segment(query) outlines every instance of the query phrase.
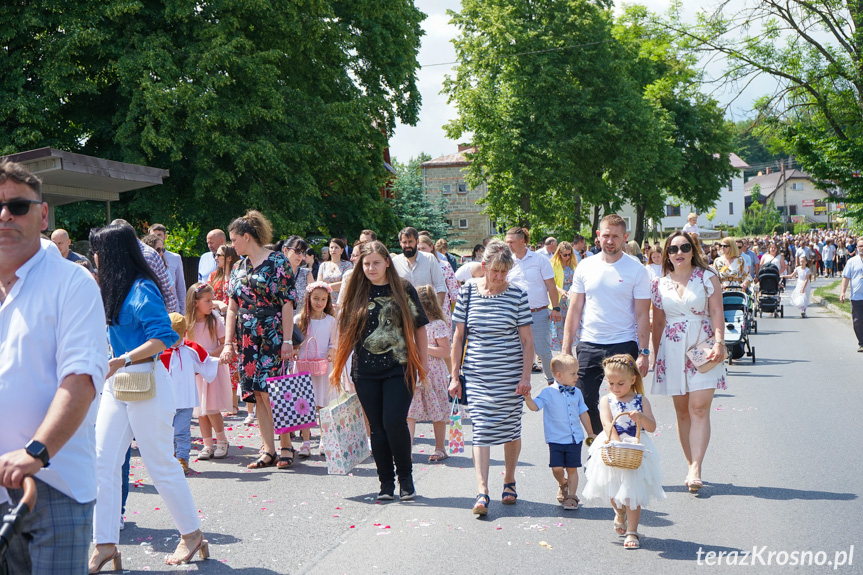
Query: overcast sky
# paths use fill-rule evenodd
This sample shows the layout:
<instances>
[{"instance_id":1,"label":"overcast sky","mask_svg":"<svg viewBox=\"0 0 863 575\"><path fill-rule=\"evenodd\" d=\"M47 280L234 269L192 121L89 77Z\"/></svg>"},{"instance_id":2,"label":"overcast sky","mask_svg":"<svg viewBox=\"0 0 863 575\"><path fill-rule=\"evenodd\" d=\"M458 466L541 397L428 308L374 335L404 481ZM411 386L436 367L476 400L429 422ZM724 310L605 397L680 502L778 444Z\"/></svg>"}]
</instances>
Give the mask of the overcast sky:
<instances>
[{"instance_id":1,"label":"overcast sky","mask_svg":"<svg viewBox=\"0 0 863 575\"><path fill-rule=\"evenodd\" d=\"M455 61L456 57L451 41L458 31L449 22L446 9L459 11L461 0L416 0L416 6L428 16L422 24L425 33L419 55L419 63L423 66L418 72L418 85L422 98L422 105L417 126L398 125L390 144L391 155L404 162L424 151L434 157L454 153L457 149L457 142L448 139L442 126L456 115L456 109L447 103L447 97L441 94L444 76L453 69L453 65L431 66L435 64ZM756 98L772 90L770 79L762 78L752 83L733 103L727 112L736 119L746 117ZM718 0L688 0L685 4L684 17L685 21L694 21L698 9L714 7ZM639 3L647 6L651 11L665 13L671 0L645 0ZM737 95L729 86L712 94L723 106ZM707 70L718 74L722 68L721 64L712 64Z\"/></svg>"}]
</instances>

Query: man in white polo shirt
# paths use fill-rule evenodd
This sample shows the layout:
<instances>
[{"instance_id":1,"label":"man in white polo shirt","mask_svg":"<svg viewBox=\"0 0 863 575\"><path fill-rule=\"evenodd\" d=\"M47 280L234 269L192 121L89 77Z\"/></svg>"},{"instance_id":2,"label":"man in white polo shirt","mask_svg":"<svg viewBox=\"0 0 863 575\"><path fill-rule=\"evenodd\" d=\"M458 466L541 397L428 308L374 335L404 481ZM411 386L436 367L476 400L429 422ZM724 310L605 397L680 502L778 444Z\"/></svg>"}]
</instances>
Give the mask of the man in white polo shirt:
<instances>
[{"instance_id":1,"label":"man in white polo shirt","mask_svg":"<svg viewBox=\"0 0 863 575\"><path fill-rule=\"evenodd\" d=\"M549 237L544 240L543 248L537 251L537 253L549 259L553 256L557 248L558 243L555 237Z\"/></svg>"},{"instance_id":2,"label":"man in white polo shirt","mask_svg":"<svg viewBox=\"0 0 863 575\"><path fill-rule=\"evenodd\" d=\"M533 322L531 326L535 351L541 360L543 372L548 383L552 384L554 380L551 368L551 328L550 319L559 322L562 318L559 305L559 296L554 279L554 272L549 259L527 249L530 234L524 228L514 227L507 231L505 240L516 259L527 288L528 299ZM549 312L549 300L553 308Z\"/></svg>"},{"instance_id":3,"label":"man in white polo shirt","mask_svg":"<svg viewBox=\"0 0 863 575\"><path fill-rule=\"evenodd\" d=\"M419 235L416 229L412 227L406 227L399 232L399 240L403 253L390 257L395 269L399 276L408 281L416 288L425 285L432 285L441 305L443 302L446 291L446 286L440 262L433 254L418 251L417 243Z\"/></svg>"},{"instance_id":4,"label":"man in white polo shirt","mask_svg":"<svg viewBox=\"0 0 863 575\"><path fill-rule=\"evenodd\" d=\"M850 296L853 326L858 343L858 352L863 352L863 237L857 240L855 256L849 257L842 274L842 280L840 290L840 302L844 303L846 296L846 292L850 283L851 289Z\"/></svg>"},{"instance_id":5,"label":"man in white polo shirt","mask_svg":"<svg viewBox=\"0 0 863 575\"><path fill-rule=\"evenodd\" d=\"M48 226L48 207L41 199L41 181L20 164L0 163L0 407L0 514L9 502L16 505L23 496L22 479L29 475L35 476L38 496L35 508L23 521L21 536L12 539L0 572L68 574L86 573L96 491L95 442L96 393L102 389L108 368L104 308L99 288L85 268L63 259L52 243L40 244L40 231Z\"/></svg>"},{"instance_id":6,"label":"man in white polo shirt","mask_svg":"<svg viewBox=\"0 0 863 575\"><path fill-rule=\"evenodd\" d=\"M636 258L624 257L623 249L628 238L625 221L619 215L611 214L603 218L597 233L602 251L594 257L586 258L577 266L570 291L569 308L564 328L563 352L571 354L576 334L581 328L581 335L576 349L579 365L578 384L582 391L594 430L603 429L598 411L599 389L604 376L602 361L608 356L625 353L635 357L642 376L648 374L650 282L646 268Z\"/></svg>"}]
</instances>

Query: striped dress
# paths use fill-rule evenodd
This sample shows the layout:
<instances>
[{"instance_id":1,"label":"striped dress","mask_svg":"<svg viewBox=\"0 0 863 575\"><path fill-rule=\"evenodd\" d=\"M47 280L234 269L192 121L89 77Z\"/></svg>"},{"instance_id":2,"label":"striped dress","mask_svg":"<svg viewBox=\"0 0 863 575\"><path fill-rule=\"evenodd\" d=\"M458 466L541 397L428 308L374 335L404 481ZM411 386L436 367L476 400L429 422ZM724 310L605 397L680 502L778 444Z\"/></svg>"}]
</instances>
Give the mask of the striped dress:
<instances>
[{"instance_id":1,"label":"striped dress","mask_svg":"<svg viewBox=\"0 0 863 575\"><path fill-rule=\"evenodd\" d=\"M474 281L461 287L452 320L464 324L468 292L470 296L467 329L467 348L463 369L466 380L466 390L473 428L473 445L478 446L500 445L520 438L523 396L514 394L522 373L522 347L518 331L519 326L532 324L532 320L526 292L511 284L503 293L492 296L481 296Z\"/></svg>"}]
</instances>

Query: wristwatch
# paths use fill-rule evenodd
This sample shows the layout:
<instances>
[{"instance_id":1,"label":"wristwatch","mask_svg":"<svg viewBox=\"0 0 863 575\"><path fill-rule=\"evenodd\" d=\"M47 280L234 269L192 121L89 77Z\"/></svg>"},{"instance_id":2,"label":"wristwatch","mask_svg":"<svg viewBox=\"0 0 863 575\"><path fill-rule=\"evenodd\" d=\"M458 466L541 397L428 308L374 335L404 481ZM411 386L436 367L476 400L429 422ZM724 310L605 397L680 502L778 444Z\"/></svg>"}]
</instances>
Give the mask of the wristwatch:
<instances>
[{"instance_id":1,"label":"wristwatch","mask_svg":"<svg viewBox=\"0 0 863 575\"><path fill-rule=\"evenodd\" d=\"M128 353L123 356L124 360L124 367L129 367L132 363L131 355Z\"/></svg>"},{"instance_id":2,"label":"wristwatch","mask_svg":"<svg viewBox=\"0 0 863 575\"><path fill-rule=\"evenodd\" d=\"M556 306L551 309L554 311L559 312L561 311L561 307L557 306Z\"/></svg>"},{"instance_id":3,"label":"wristwatch","mask_svg":"<svg viewBox=\"0 0 863 575\"><path fill-rule=\"evenodd\" d=\"M639 353L642 355L648 356L650 355L650 351L649 348L642 348Z\"/></svg>"},{"instance_id":4,"label":"wristwatch","mask_svg":"<svg viewBox=\"0 0 863 575\"><path fill-rule=\"evenodd\" d=\"M46 446L40 442L32 439L25 447L27 454L36 459L39 459L42 463L42 467L44 468L49 466L49 455Z\"/></svg>"}]
</instances>

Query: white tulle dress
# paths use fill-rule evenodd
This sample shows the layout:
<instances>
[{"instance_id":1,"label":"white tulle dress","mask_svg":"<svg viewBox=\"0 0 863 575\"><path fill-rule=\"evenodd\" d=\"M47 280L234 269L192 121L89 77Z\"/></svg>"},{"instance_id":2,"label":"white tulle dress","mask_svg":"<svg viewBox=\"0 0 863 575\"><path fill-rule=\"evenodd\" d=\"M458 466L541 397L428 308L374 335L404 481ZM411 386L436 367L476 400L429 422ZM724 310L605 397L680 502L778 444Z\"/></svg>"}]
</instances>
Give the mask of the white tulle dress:
<instances>
[{"instance_id":1,"label":"white tulle dress","mask_svg":"<svg viewBox=\"0 0 863 575\"><path fill-rule=\"evenodd\" d=\"M640 441L645 450L640 467L634 470L624 469L607 466L602 460L600 451L606 440L605 430L599 434L589 449L589 463L585 466L587 482L582 494L586 500L596 499L606 503L613 499L618 506L626 505L631 508L644 507L653 499L660 500L667 498L662 487L662 480L659 456L650 434L642 430ZM642 394L636 394L632 400L626 403L620 402L610 393L599 400L608 402L613 418L622 412L642 411ZM636 428L635 423L627 415L617 420L615 426L621 440L635 442Z\"/></svg>"}]
</instances>

